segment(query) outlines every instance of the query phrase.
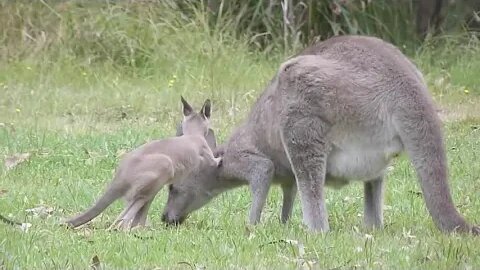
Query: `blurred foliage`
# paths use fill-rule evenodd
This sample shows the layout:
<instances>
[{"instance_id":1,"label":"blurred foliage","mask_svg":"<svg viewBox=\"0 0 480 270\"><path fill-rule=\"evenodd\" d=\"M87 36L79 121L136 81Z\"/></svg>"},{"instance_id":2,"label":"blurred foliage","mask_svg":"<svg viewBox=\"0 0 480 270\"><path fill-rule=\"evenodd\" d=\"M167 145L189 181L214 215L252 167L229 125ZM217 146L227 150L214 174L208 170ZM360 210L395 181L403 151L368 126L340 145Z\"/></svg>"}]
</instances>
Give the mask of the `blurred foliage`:
<instances>
[{"instance_id":1,"label":"blurred foliage","mask_svg":"<svg viewBox=\"0 0 480 270\"><path fill-rule=\"evenodd\" d=\"M155 62L159 51L163 49L172 36L187 31L193 31L199 35L215 35L223 43L229 39L247 43L248 47L265 52L280 50L287 54L315 41L324 39L334 35L351 34L371 35L385 39L404 49L412 49L421 43L415 30L416 2L412 0L326 0L322 1L306 0L262 0L258 1L220 0L196 1L191 0L93 1L78 0L64 1L4 1L0 2L0 41L0 61L13 61L30 57L45 56L46 61L53 61L61 57L79 57L88 62L110 61L122 66L134 67L145 66ZM457 30L463 27L466 21L463 14L470 12L462 6L448 6L449 12L444 24L446 28ZM189 41L194 45L198 41L194 38Z\"/></svg>"}]
</instances>

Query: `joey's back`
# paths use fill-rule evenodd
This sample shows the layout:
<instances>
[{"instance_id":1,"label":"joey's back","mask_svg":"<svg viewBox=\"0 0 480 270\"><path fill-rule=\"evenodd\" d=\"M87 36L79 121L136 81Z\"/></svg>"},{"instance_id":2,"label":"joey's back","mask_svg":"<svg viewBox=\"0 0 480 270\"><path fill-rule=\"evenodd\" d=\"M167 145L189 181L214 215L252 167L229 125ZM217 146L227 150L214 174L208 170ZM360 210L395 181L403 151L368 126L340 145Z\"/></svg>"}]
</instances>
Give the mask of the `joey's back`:
<instances>
[{"instance_id":1,"label":"joey's back","mask_svg":"<svg viewBox=\"0 0 480 270\"><path fill-rule=\"evenodd\" d=\"M201 166L202 160L198 158L204 154L202 153L208 151L208 145L203 137L199 135L181 135L183 136L151 141L126 154L122 159L120 163L120 168L128 168L133 169L139 167L138 165L147 163L151 160L159 160L157 159L152 159L152 156L164 155L170 162L174 170L176 176L180 177L187 171Z\"/></svg>"},{"instance_id":2,"label":"joey's back","mask_svg":"<svg viewBox=\"0 0 480 270\"><path fill-rule=\"evenodd\" d=\"M181 179L195 171L214 164L213 153L206 140L210 127L209 121L211 110L211 101L207 99L199 112L195 112L191 105L181 96L183 108L182 135L174 137L153 141L145 144L134 150L126 155L121 162L121 168L127 168L131 169L136 168L144 169L145 164L149 164L158 160L163 160L167 159L172 165L175 179ZM161 155L165 157L161 159L153 157Z\"/></svg>"}]
</instances>

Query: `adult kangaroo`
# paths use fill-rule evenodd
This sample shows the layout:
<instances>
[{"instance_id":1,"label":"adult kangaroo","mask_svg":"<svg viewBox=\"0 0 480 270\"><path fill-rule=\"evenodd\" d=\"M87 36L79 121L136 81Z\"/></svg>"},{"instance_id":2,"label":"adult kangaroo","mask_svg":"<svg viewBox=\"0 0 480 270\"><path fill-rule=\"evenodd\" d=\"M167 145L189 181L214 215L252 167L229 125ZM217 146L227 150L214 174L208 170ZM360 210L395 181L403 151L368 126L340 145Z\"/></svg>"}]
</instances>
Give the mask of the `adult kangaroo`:
<instances>
[{"instance_id":1,"label":"adult kangaroo","mask_svg":"<svg viewBox=\"0 0 480 270\"><path fill-rule=\"evenodd\" d=\"M252 225L259 222L271 182L280 184L283 190L283 204L281 218L284 223L290 217L297 186L299 192L304 223L311 231L329 231L327 210L325 204L325 186L341 186L353 181L364 181L364 221L367 228L383 227L383 203L384 175L389 162L401 152L406 151L416 170L428 211L437 227L444 232L460 232L480 234L480 227L468 224L454 206L447 181L447 163L440 121L421 73L396 47L377 38L362 36L338 36L313 45L281 65L277 73L254 105L246 121L235 130L227 142L217 149L218 154L223 155L223 164L218 168L205 169L194 177L171 184L163 219L170 223L176 223L223 191L246 184L250 186L252 198L249 220Z\"/></svg>"}]
</instances>

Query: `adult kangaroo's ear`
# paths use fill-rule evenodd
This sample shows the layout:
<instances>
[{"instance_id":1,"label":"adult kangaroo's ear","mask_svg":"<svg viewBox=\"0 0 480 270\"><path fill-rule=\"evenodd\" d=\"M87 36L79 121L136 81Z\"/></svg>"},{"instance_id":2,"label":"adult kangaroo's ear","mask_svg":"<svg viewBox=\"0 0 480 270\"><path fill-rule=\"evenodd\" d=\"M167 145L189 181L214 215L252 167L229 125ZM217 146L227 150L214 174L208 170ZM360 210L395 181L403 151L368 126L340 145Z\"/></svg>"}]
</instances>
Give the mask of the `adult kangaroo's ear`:
<instances>
[{"instance_id":1,"label":"adult kangaroo's ear","mask_svg":"<svg viewBox=\"0 0 480 270\"><path fill-rule=\"evenodd\" d=\"M210 119L211 111L211 103L210 99L206 99L206 100L200 112L200 114L204 116L204 117L208 119L209 117Z\"/></svg>"},{"instance_id":2,"label":"adult kangaroo's ear","mask_svg":"<svg viewBox=\"0 0 480 270\"><path fill-rule=\"evenodd\" d=\"M188 105L188 102L182 97L184 96L181 96L181 100L183 107L183 112L184 116L189 116L193 111L193 109L189 103Z\"/></svg>"}]
</instances>

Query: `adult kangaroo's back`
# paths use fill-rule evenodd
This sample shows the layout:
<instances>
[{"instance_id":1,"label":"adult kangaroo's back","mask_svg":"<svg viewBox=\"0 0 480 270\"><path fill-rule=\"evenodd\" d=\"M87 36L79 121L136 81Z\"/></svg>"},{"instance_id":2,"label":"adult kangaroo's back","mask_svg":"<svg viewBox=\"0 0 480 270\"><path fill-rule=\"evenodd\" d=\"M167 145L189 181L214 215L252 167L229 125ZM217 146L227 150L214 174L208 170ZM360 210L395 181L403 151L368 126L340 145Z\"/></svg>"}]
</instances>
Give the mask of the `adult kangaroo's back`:
<instances>
[{"instance_id":1,"label":"adult kangaroo's back","mask_svg":"<svg viewBox=\"0 0 480 270\"><path fill-rule=\"evenodd\" d=\"M324 186L340 186L352 181L364 181L365 207L364 212L365 224L369 227L381 227L383 223L383 195L385 170L393 158L405 150L408 154L418 174L427 207L437 227L443 231L457 231L479 233L479 228L468 224L458 212L452 201L447 179L447 166L440 122L425 83L420 72L397 48L377 38L356 36L335 37L310 47L281 65L276 75L256 102L246 122L236 129L226 144L222 145L223 164L213 178L208 175L173 185L174 193L170 192L166 211L177 211L181 209L198 209L199 201L206 202L202 194L215 194L243 183L249 183L252 193L252 206L250 212L250 223L258 223L271 182L281 183L284 193L282 221L286 221L290 215L297 187L299 192L304 222L311 230L327 231L329 227L324 194ZM208 190L189 196L189 202L181 202L179 190L198 190L200 184ZM198 204L190 208L184 204Z\"/></svg>"}]
</instances>

